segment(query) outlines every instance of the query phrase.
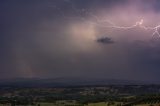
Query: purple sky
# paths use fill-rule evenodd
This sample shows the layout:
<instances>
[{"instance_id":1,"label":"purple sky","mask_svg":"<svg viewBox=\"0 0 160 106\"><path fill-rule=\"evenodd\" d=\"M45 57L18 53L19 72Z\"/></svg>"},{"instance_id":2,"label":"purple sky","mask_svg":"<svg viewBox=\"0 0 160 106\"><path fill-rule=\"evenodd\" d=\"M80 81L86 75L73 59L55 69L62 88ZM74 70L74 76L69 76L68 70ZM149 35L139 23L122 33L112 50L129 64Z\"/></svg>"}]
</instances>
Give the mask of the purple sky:
<instances>
[{"instance_id":1,"label":"purple sky","mask_svg":"<svg viewBox=\"0 0 160 106\"><path fill-rule=\"evenodd\" d=\"M160 76L160 39L158 34L156 33L152 36L156 29L145 29L141 27L154 28L160 24L160 1L156 0L44 0L13 0L2 0L0 3L0 15L1 19L0 24L0 65L0 77L4 78L27 77L32 78L36 77L45 78L70 77L80 77L105 78L135 80L150 81L160 81L159 74ZM142 26L138 23L135 27L126 29L127 27L132 26L141 21L143 19ZM160 31L158 27L156 31ZM117 28L119 27L125 27L123 28Z\"/></svg>"}]
</instances>

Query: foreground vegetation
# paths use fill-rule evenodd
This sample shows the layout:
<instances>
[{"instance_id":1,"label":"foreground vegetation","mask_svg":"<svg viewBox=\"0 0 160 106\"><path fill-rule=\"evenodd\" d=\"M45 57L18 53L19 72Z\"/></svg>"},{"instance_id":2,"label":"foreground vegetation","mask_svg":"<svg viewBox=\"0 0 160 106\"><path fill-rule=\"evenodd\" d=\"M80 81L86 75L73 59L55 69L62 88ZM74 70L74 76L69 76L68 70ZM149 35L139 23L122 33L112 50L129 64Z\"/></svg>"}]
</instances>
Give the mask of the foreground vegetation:
<instances>
[{"instance_id":1,"label":"foreground vegetation","mask_svg":"<svg viewBox=\"0 0 160 106\"><path fill-rule=\"evenodd\" d=\"M106 86L91 86L71 87L51 88L29 88L9 87L1 87L0 90L0 106L160 106L160 86L156 85L110 85Z\"/></svg>"}]
</instances>

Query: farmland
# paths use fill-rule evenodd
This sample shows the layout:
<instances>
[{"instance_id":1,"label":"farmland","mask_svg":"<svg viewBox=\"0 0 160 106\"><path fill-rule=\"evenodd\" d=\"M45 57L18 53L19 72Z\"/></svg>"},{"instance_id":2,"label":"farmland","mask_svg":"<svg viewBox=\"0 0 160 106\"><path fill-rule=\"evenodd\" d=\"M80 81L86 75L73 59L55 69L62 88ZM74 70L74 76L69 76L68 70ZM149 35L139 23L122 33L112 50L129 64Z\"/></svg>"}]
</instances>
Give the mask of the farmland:
<instances>
[{"instance_id":1,"label":"farmland","mask_svg":"<svg viewBox=\"0 0 160 106\"><path fill-rule=\"evenodd\" d=\"M87 86L57 87L36 87L25 88L21 87L1 87L0 90L0 106L134 106L159 106L160 104L160 86L158 85L109 85L105 86Z\"/></svg>"}]
</instances>

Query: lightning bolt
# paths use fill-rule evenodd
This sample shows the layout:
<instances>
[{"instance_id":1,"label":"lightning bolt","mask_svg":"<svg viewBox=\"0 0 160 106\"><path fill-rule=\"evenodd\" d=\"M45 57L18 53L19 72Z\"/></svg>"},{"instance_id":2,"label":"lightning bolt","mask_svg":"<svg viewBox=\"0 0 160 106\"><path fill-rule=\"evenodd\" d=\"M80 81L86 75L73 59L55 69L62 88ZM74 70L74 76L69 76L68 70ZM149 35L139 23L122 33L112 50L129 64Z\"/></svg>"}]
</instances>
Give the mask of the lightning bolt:
<instances>
[{"instance_id":1,"label":"lightning bolt","mask_svg":"<svg viewBox=\"0 0 160 106\"><path fill-rule=\"evenodd\" d=\"M123 29L130 29L134 28L138 26L143 29L148 30L153 30L152 37L157 34L159 38L160 36L160 34L158 30L160 27L160 25L153 27L148 27L143 25L144 20L142 18L141 20L136 22L137 23L133 25L128 27L116 26L117 25L111 26L112 28Z\"/></svg>"},{"instance_id":2,"label":"lightning bolt","mask_svg":"<svg viewBox=\"0 0 160 106\"><path fill-rule=\"evenodd\" d=\"M102 20L97 16L91 13L88 13L89 15L95 19L96 19L97 22L96 23L94 22L89 22L98 26L109 28L120 29L126 30L131 29L132 29L138 26L143 29L146 30L153 30L152 37L156 35L158 35L159 38L160 36L160 32L158 30L160 27L160 25L158 25L154 27L148 27L144 25L143 26L144 20L142 19L139 21L138 21L134 24L130 26L119 26L117 25L113 22L109 20ZM109 26L108 26L100 24L98 23L107 23L111 25Z\"/></svg>"},{"instance_id":3,"label":"lightning bolt","mask_svg":"<svg viewBox=\"0 0 160 106\"><path fill-rule=\"evenodd\" d=\"M148 27L143 25L144 21L142 18L140 21L138 21L134 24L130 26L119 26L113 23L112 21L108 20L101 20L96 16L92 14L92 15L97 21L97 23L93 23L91 24L95 24L99 26L108 28L121 29L125 30L132 29L138 26L143 29L146 30L153 30L152 37L156 35L158 35L159 38L160 36L160 32L158 30L160 27L160 25L158 25L154 27ZM110 23L110 26L108 26L97 24L100 23L106 23L106 21L109 25Z\"/></svg>"},{"instance_id":4,"label":"lightning bolt","mask_svg":"<svg viewBox=\"0 0 160 106\"><path fill-rule=\"evenodd\" d=\"M152 37L156 35L158 35L159 39L160 37L160 32L158 30L160 29L160 25L158 25L154 27L150 27L146 26L142 23L144 23L144 21L142 18L140 21L134 22L136 23L130 26L119 26L117 25L113 22L109 20L103 20L101 19L97 16L93 14L85 9L79 10L81 9L77 9L73 2L72 2L69 0L64 0L66 4L67 2L68 6L69 4L72 9L73 11L74 9L75 13L79 13L77 14L83 13L87 15L88 15L96 20L96 23L94 20L94 22L90 20L89 20L82 16L83 17L80 17L78 18L84 21L86 21L90 24L95 24L93 25L102 27L106 28L110 28L117 29L127 30L132 29L138 26L138 27L143 29L146 30L151 30L153 31L152 36ZM70 19L75 18L77 17L69 17L65 16L65 15L61 9L55 6L53 7L56 8L61 14L65 19ZM104 23L108 23L110 25L108 26L109 25L104 25Z\"/></svg>"}]
</instances>

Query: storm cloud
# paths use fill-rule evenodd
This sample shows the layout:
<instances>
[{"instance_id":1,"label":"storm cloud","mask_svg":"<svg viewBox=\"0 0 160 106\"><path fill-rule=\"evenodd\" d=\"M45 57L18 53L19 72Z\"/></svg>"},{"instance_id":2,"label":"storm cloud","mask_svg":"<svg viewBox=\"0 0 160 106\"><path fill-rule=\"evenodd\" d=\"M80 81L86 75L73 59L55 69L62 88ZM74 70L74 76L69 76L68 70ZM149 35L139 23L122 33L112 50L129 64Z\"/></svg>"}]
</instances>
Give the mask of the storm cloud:
<instances>
[{"instance_id":1,"label":"storm cloud","mask_svg":"<svg viewBox=\"0 0 160 106\"><path fill-rule=\"evenodd\" d=\"M129 29L114 28L111 26L126 27L134 25L142 19L144 20L143 25L149 27L154 27L160 24L160 10L159 6L160 2L157 0L84 0L51 0L41 1L37 0L31 1L8 0L0 2L0 15L1 19L0 30L1 33L0 38L0 77L3 78L28 77L53 78L62 77L80 77L105 78L137 80L150 81L160 81L159 77L160 71L160 57L159 36L156 34L152 36L155 30L146 30L138 25L133 28ZM108 35L110 36L103 36Z\"/></svg>"},{"instance_id":2,"label":"storm cloud","mask_svg":"<svg viewBox=\"0 0 160 106\"><path fill-rule=\"evenodd\" d=\"M100 43L109 44L113 44L114 42L111 38L107 37L103 37L96 40L98 41L96 42Z\"/></svg>"}]
</instances>

